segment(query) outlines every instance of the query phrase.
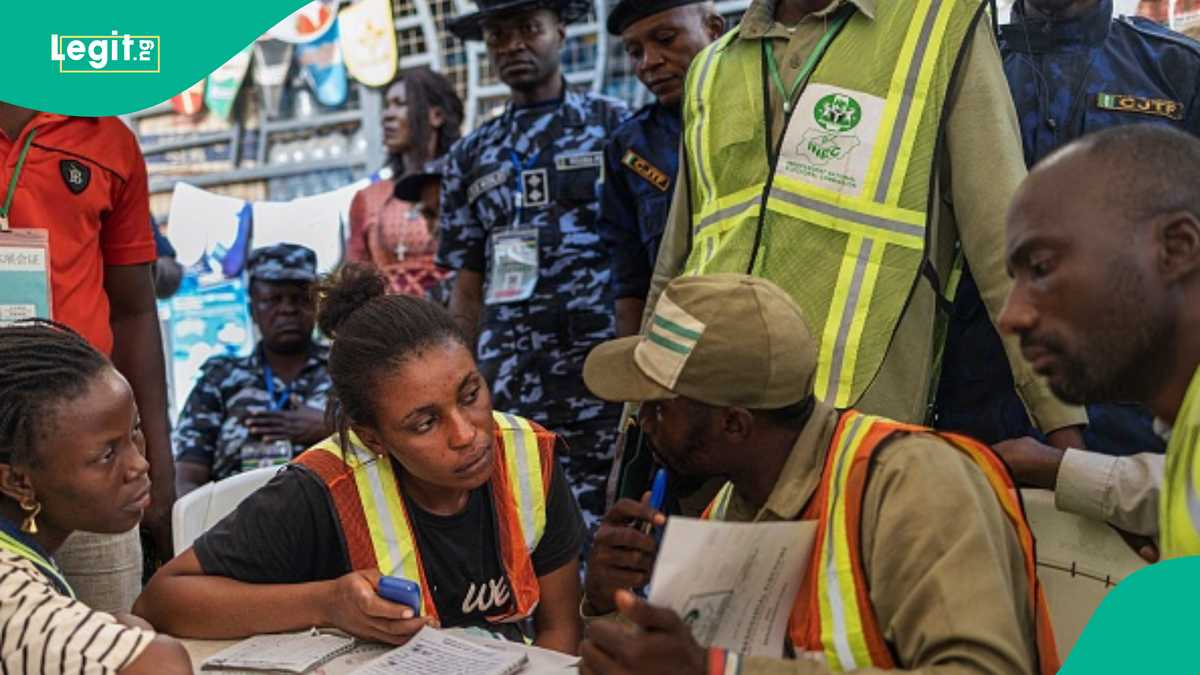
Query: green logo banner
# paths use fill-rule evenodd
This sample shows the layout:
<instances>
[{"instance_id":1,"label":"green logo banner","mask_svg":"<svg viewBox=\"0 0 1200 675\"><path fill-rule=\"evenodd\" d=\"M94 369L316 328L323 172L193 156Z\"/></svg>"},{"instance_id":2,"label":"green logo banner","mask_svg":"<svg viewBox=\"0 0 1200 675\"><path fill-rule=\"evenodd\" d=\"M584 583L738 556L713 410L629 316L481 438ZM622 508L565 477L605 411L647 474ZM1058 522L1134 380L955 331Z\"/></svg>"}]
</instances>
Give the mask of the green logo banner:
<instances>
[{"instance_id":1,"label":"green logo banner","mask_svg":"<svg viewBox=\"0 0 1200 675\"><path fill-rule=\"evenodd\" d=\"M123 0L119 2L95 2L88 0L68 0L64 2L12 2L5 5L6 44L9 66L0 83L0 100L32 109L63 114L92 116L124 114L159 104L207 77L277 23L305 4L305 0L210 0L202 3L166 2L162 0Z\"/></svg>"}]
</instances>

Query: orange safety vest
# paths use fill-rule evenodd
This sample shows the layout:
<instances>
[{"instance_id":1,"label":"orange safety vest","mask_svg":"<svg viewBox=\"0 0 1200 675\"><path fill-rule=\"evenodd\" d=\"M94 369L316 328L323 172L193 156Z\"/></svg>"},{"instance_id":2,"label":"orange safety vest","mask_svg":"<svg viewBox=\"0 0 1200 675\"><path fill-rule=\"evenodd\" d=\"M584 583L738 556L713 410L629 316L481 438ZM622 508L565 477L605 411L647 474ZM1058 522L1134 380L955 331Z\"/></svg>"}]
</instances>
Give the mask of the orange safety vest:
<instances>
[{"instance_id":1,"label":"orange safety vest","mask_svg":"<svg viewBox=\"0 0 1200 675\"><path fill-rule=\"evenodd\" d=\"M322 480L332 498L353 570L378 569L382 574L420 580L424 614L437 620L437 611L401 493L401 487L390 457L381 457L368 450L352 431L349 435L352 452L346 454L334 436L327 439L297 457L294 462L310 469ZM545 531L546 506L554 464L555 434L518 416L495 412L495 460L491 483L500 557L514 599L509 612L487 618L494 623L516 622L530 616L540 600L540 587L530 558Z\"/></svg>"},{"instance_id":2,"label":"orange safety vest","mask_svg":"<svg viewBox=\"0 0 1200 675\"><path fill-rule=\"evenodd\" d=\"M861 532L862 507L872 456L896 432L933 433L969 457L986 477L1020 541L1028 584L1028 602L1034 613L1040 671L1046 675L1056 673L1060 666L1044 593L1036 574L1034 540L1016 489L1003 462L985 445L963 435L939 432L849 410L842 415L832 439L817 490L800 518L819 522L809 565L789 619L789 637L798 650L822 652L832 670L850 671L869 666L888 670L896 666L870 602L870 589L862 561ZM733 488L728 482L705 510L701 518L724 519Z\"/></svg>"}]
</instances>

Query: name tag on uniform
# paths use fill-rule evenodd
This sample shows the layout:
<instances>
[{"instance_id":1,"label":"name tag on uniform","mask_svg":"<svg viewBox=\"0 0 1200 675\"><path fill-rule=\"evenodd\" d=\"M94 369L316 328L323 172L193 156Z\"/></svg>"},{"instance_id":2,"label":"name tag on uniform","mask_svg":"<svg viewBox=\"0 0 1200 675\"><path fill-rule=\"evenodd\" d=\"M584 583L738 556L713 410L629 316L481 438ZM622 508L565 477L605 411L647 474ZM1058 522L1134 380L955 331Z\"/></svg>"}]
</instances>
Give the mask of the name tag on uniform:
<instances>
[{"instance_id":1,"label":"name tag on uniform","mask_svg":"<svg viewBox=\"0 0 1200 675\"><path fill-rule=\"evenodd\" d=\"M1184 118L1184 104L1168 99L1152 98L1129 95L1100 93L1097 97L1097 108L1103 110L1150 115L1178 121Z\"/></svg>"},{"instance_id":2,"label":"name tag on uniform","mask_svg":"<svg viewBox=\"0 0 1200 675\"><path fill-rule=\"evenodd\" d=\"M18 229L0 232L0 325L33 318L53 318L51 301L52 297L48 229Z\"/></svg>"},{"instance_id":3,"label":"name tag on uniform","mask_svg":"<svg viewBox=\"0 0 1200 675\"><path fill-rule=\"evenodd\" d=\"M670 188L671 180L669 176L631 149L628 149L622 159L622 164L637 175L650 183L664 193Z\"/></svg>"},{"instance_id":4,"label":"name tag on uniform","mask_svg":"<svg viewBox=\"0 0 1200 675\"><path fill-rule=\"evenodd\" d=\"M845 195L862 196L880 128L886 101L878 96L815 82L808 86L797 103L786 130L776 170L779 175Z\"/></svg>"},{"instance_id":5,"label":"name tag on uniform","mask_svg":"<svg viewBox=\"0 0 1200 675\"><path fill-rule=\"evenodd\" d=\"M484 193L502 185L506 182L509 173L505 167L485 175L475 181L467 188L468 203L472 203L480 197Z\"/></svg>"},{"instance_id":6,"label":"name tag on uniform","mask_svg":"<svg viewBox=\"0 0 1200 675\"><path fill-rule=\"evenodd\" d=\"M603 166L603 153L598 151L565 155L560 154L555 157L555 163L557 171L568 171L592 168L599 168Z\"/></svg>"}]
</instances>

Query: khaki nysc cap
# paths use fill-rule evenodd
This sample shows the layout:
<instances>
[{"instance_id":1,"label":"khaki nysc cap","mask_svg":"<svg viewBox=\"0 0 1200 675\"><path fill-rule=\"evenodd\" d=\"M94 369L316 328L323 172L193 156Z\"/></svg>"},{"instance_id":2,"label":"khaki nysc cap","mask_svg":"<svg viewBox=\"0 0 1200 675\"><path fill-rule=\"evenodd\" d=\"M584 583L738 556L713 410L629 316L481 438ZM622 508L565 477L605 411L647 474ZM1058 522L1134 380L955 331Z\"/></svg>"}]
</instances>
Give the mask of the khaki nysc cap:
<instances>
[{"instance_id":1,"label":"khaki nysc cap","mask_svg":"<svg viewBox=\"0 0 1200 675\"><path fill-rule=\"evenodd\" d=\"M776 409L800 402L812 393L818 349L798 305L782 289L767 280L740 274L715 274L677 278L667 285L643 334L601 343L588 355L583 374L587 387L602 400L634 402L684 397L715 406Z\"/></svg>"}]
</instances>

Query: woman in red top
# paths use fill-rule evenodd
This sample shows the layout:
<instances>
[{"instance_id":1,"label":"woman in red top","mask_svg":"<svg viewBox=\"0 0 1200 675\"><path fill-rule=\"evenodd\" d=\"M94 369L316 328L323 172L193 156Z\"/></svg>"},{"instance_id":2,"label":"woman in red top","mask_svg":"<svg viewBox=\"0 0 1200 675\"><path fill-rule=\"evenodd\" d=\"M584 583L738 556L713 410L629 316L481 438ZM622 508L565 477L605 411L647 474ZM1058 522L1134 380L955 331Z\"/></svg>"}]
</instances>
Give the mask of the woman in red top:
<instances>
[{"instance_id":1,"label":"woman in red top","mask_svg":"<svg viewBox=\"0 0 1200 675\"><path fill-rule=\"evenodd\" d=\"M463 105L447 78L424 67L403 70L387 88L383 119L384 140L390 155L391 179L379 181L358 192L352 201L350 213L350 237L347 256L349 261L372 262L387 273L393 292L421 296L445 277L447 272L436 267L433 259L436 248L436 233L432 232L416 204L397 199L394 194L395 180L410 171L419 171L426 162L444 154L460 136L463 117Z\"/></svg>"}]
</instances>

